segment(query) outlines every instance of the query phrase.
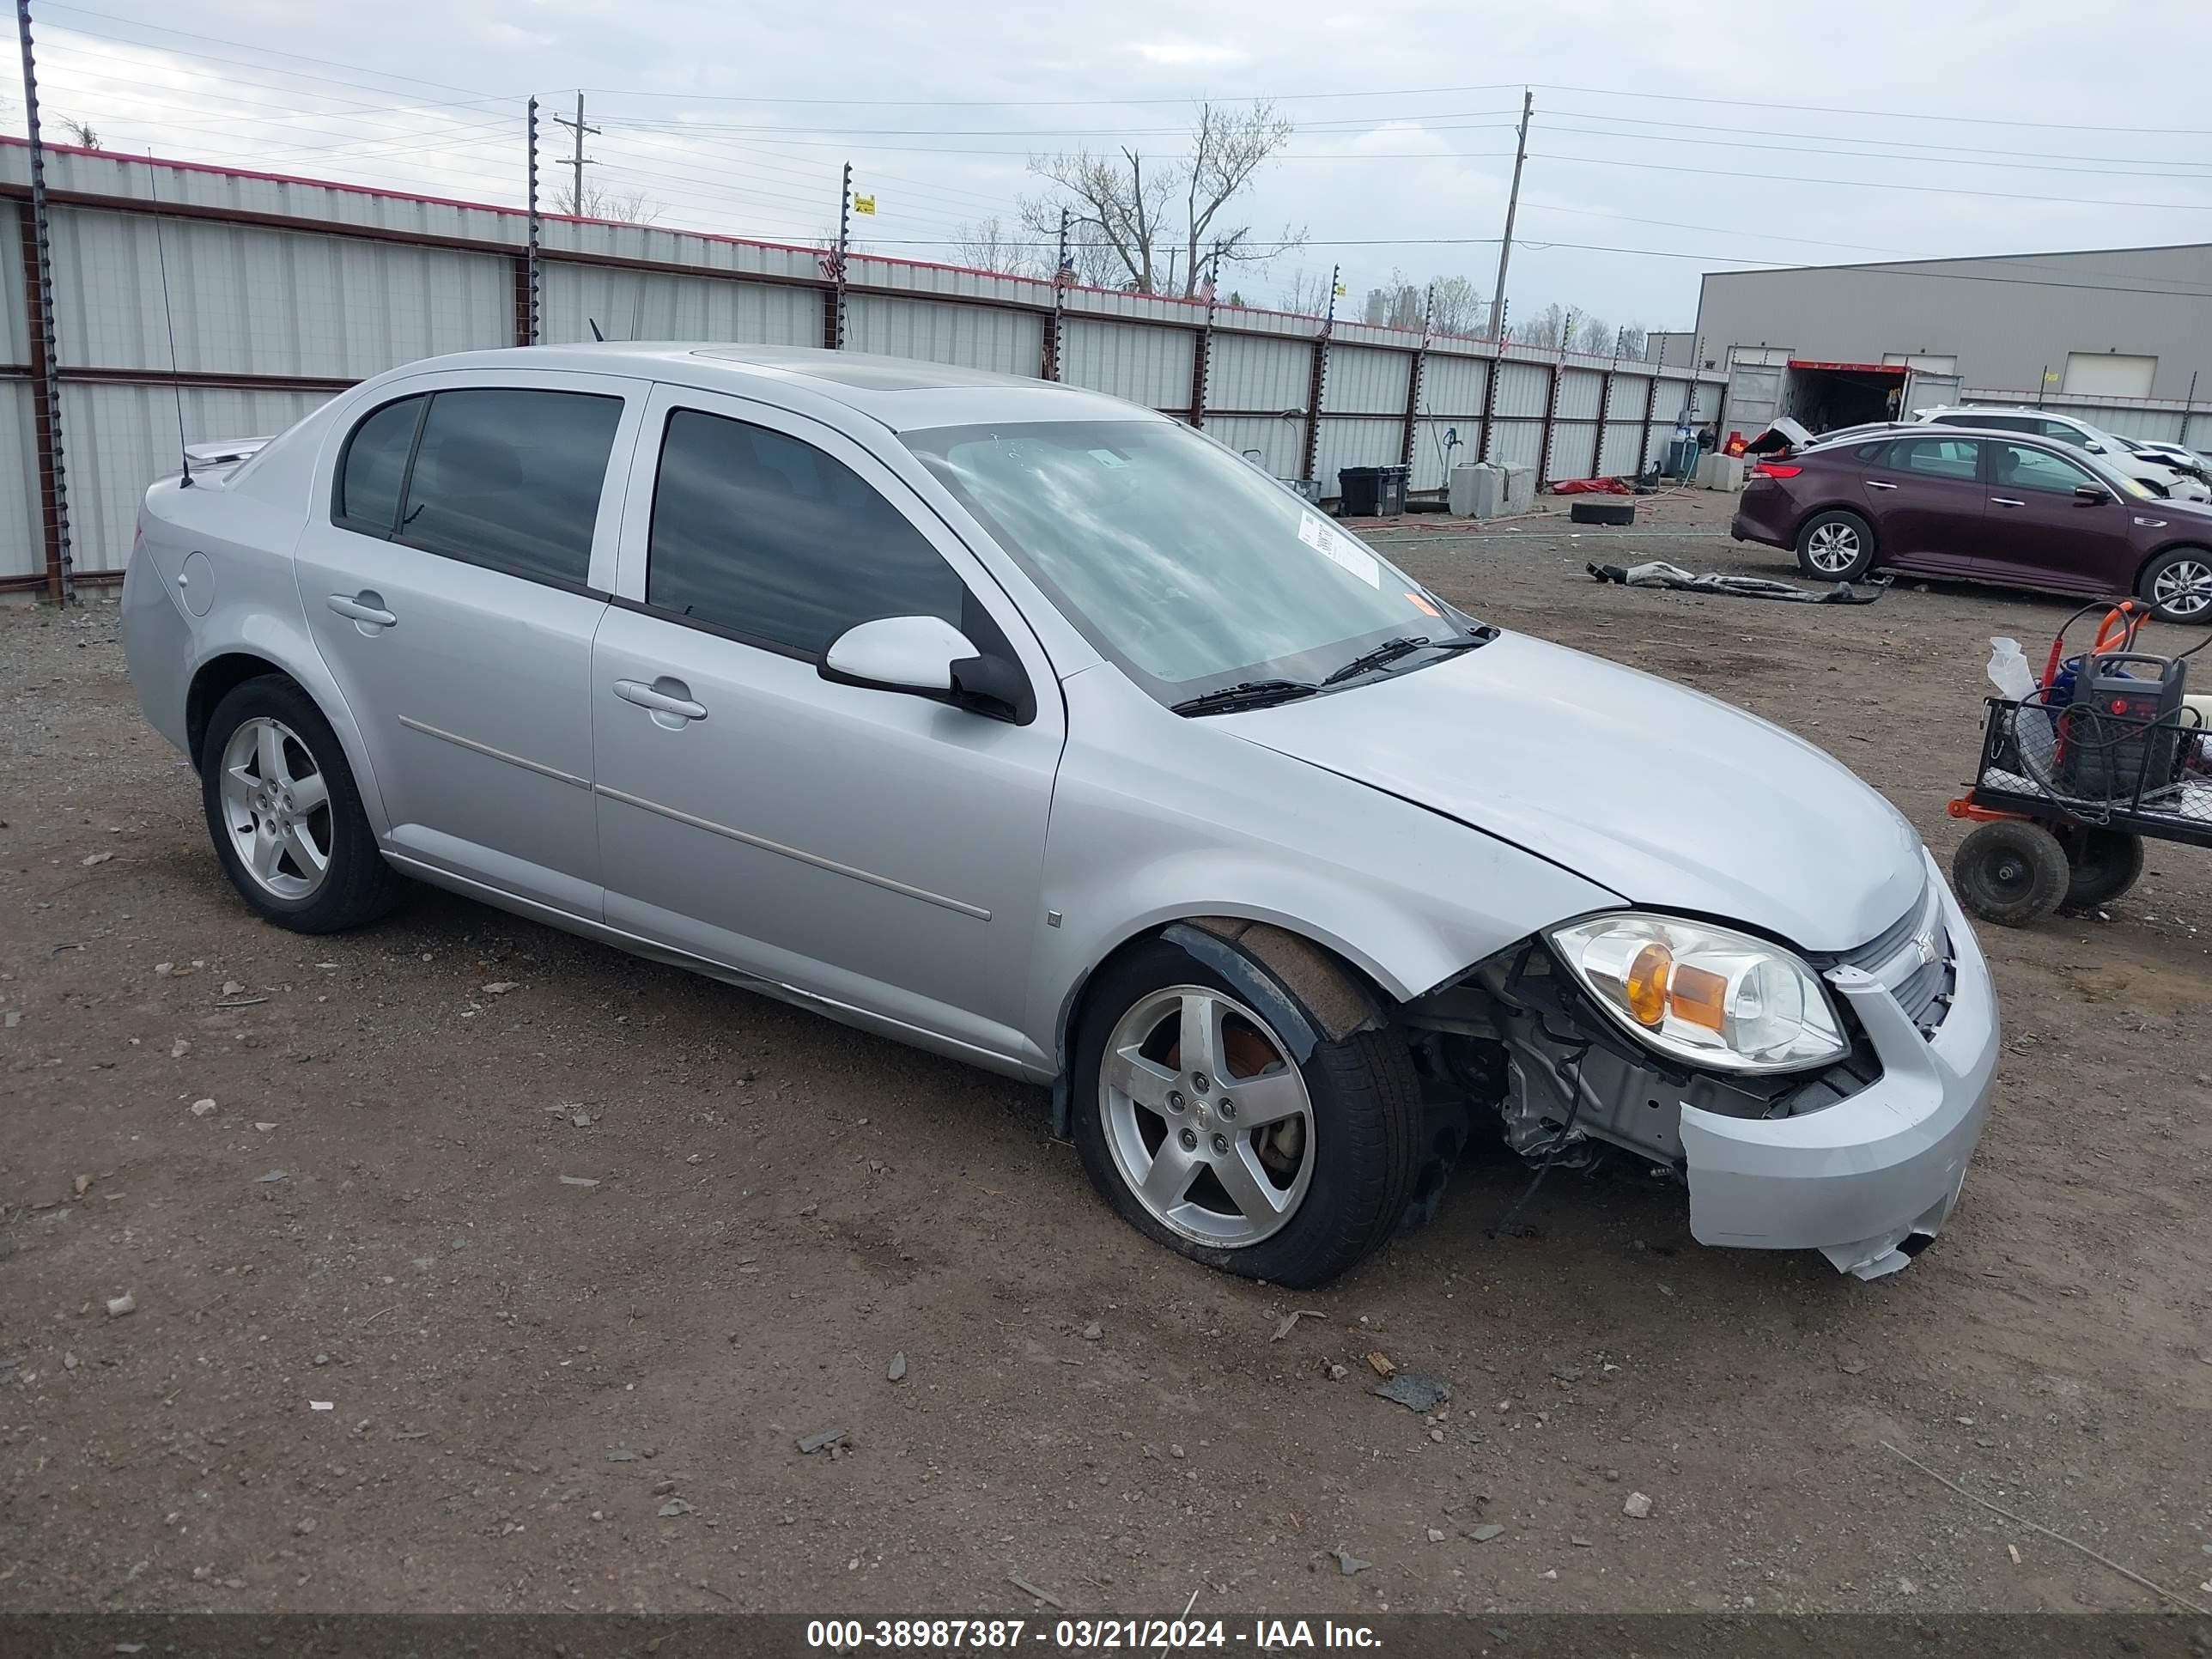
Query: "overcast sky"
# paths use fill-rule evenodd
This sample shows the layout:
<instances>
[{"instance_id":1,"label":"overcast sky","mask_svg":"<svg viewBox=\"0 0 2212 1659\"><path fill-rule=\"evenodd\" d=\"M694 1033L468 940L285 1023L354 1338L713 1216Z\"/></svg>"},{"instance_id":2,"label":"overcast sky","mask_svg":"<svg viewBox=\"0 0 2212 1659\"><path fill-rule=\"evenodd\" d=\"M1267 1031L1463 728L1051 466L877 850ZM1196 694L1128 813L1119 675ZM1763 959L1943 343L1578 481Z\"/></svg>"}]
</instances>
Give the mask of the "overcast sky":
<instances>
[{"instance_id":1,"label":"overcast sky","mask_svg":"<svg viewBox=\"0 0 2212 1659\"><path fill-rule=\"evenodd\" d=\"M1352 299L1390 276L1464 273L1491 292L1522 84L1536 99L1508 298L1516 319L1554 301L1617 323L1688 326L1705 268L2212 240L2212 120L2185 90L2212 60L2212 9L2193 0L2139 0L2101 26L2076 0L1891 0L1723 8L1588 0L1510 6L1124 0L1109 9L907 1L763 7L692 0L621 5L580 0L382 0L375 5L104 0L97 10L34 1L50 138L64 116L89 121L107 147L507 204L522 197L521 99L534 91L564 114L586 88L594 184L654 203L661 224L805 242L835 223L841 162L879 204L864 240L879 251L950 260L960 226L994 215L1012 224L1030 151L1128 146L1170 161L1194 100L1276 99L1298 132L1249 194L1250 222L1308 228L1305 250L1226 283L1261 303L1340 260ZM548 163L569 136L548 124Z\"/></svg>"}]
</instances>

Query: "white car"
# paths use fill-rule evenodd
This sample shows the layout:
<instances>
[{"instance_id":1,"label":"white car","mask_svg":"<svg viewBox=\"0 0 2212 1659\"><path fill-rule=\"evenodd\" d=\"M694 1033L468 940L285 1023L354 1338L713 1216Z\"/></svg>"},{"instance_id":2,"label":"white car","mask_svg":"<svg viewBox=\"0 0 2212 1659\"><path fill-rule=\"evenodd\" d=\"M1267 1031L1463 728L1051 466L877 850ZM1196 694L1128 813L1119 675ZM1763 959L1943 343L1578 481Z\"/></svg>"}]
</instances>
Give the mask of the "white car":
<instances>
[{"instance_id":1,"label":"white car","mask_svg":"<svg viewBox=\"0 0 2212 1659\"><path fill-rule=\"evenodd\" d=\"M1913 411L1916 422L1994 430L2020 431L2057 440L2101 457L2107 465L2137 479L2158 495L2180 500L2200 501L2212 500L2212 488L2166 460L2138 453L2129 442L2083 420L2060 412L2023 406L2013 408L1945 406Z\"/></svg>"},{"instance_id":2,"label":"white car","mask_svg":"<svg viewBox=\"0 0 2212 1659\"><path fill-rule=\"evenodd\" d=\"M2209 485L2212 485L2212 462L2198 453L2182 444L2154 441L2142 441L2124 434L2115 434L2131 453L2154 462L2168 465Z\"/></svg>"}]
</instances>

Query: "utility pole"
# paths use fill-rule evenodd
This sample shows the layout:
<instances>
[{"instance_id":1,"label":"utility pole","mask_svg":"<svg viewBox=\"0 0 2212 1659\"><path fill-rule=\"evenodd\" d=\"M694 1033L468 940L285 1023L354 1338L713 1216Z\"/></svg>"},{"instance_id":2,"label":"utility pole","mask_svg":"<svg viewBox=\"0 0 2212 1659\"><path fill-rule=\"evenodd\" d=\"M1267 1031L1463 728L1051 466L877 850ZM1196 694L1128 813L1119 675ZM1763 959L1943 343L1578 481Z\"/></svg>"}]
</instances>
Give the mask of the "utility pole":
<instances>
[{"instance_id":1,"label":"utility pole","mask_svg":"<svg viewBox=\"0 0 2212 1659\"><path fill-rule=\"evenodd\" d=\"M585 94L580 90L576 95L575 118L553 117L556 124L572 127L574 131L574 149L571 163L573 178L570 212L578 216L585 216L586 198L583 182L583 168L593 160L583 154L586 134L599 136L601 130L585 125Z\"/></svg>"},{"instance_id":2,"label":"utility pole","mask_svg":"<svg viewBox=\"0 0 2212 1659\"><path fill-rule=\"evenodd\" d=\"M62 408L58 369L51 241L45 166L29 0L18 0L16 8L26 112L31 196L27 224L33 263L28 290L35 312L29 317L31 351L39 397L35 424L49 597L58 605L74 599L73 563L62 441Z\"/></svg>"},{"instance_id":3,"label":"utility pole","mask_svg":"<svg viewBox=\"0 0 2212 1659\"><path fill-rule=\"evenodd\" d=\"M1519 125L1515 161L1494 289L1492 311L1493 337L1502 342L1507 276L1512 245L1518 196L1526 156L1526 145L1533 105L1533 92L1524 89L1523 109Z\"/></svg>"},{"instance_id":4,"label":"utility pole","mask_svg":"<svg viewBox=\"0 0 2212 1659\"><path fill-rule=\"evenodd\" d=\"M842 349L846 348L848 331L847 269L852 197L850 161L846 161L842 170L839 231L834 271L836 286L835 304L834 349Z\"/></svg>"},{"instance_id":5,"label":"utility pole","mask_svg":"<svg viewBox=\"0 0 2212 1659\"><path fill-rule=\"evenodd\" d=\"M526 125L527 168L527 243L525 343L532 345L540 343L542 295L540 258L541 228L538 193L538 102L534 96L528 100Z\"/></svg>"}]
</instances>

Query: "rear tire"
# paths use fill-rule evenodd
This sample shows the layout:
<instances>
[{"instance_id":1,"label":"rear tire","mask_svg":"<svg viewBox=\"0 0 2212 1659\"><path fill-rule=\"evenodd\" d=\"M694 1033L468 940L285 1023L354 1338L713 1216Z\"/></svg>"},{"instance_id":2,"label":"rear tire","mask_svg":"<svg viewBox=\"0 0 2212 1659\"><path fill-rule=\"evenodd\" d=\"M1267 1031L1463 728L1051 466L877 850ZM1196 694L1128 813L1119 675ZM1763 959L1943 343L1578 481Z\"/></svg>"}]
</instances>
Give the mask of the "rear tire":
<instances>
[{"instance_id":1,"label":"rear tire","mask_svg":"<svg viewBox=\"0 0 2212 1659\"><path fill-rule=\"evenodd\" d=\"M400 895L401 879L381 855L338 738L314 702L295 683L278 674L241 682L222 699L209 719L199 756L204 809L218 859L239 893L263 918L293 931L319 935L357 927L387 914Z\"/></svg>"},{"instance_id":2,"label":"rear tire","mask_svg":"<svg viewBox=\"0 0 2212 1659\"><path fill-rule=\"evenodd\" d=\"M2185 547L2168 550L2145 567L2138 588L2138 595L2161 621L2176 623L2212 623L2212 549Z\"/></svg>"},{"instance_id":3,"label":"rear tire","mask_svg":"<svg viewBox=\"0 0 2212 1659\"><path fill-rule=\"evenodd\" d=\"M1827 583L1857 580L1870 570L1875 552L1872 526L1860 515L1843 509L1830 509L1814 514L1800 527L1795 547L1801 568L1808 575Z\"/></svg>"},{"instance_id":4,"label":"rear tire","mask_svg":"<svg viewBox=\"0 0 2212 1659\"><path fill-rule=\"evenodd\" d=\"M1359 1031L1339 1042L1318 1041L1300 1063L1286 1041L1223 975L1170 939L1149 939L1104 969L1087 994L1073 1060L1073 1134L1087 1173L1109 1205L1144 1235L1206 1266L1299 1289L1333 1280L1388 1241L1408 1206L1426 1149L1418 1079L1404 1042L1389 1031ZM1297 1000L1248 957L1251 972L1297 1008ZM1247 1106L1223 1114L1222 1098L1243 1094ZM1210 1051L1226 1077L1200 1073ZM1255 1127L1261 1111L1284 1114ZM1220 1034L1190 1038L1194 1027Z\"/></svg>"},{"instance_id":5,"label":"rear tire","mask_svg":"<svg viewBox=\"0 0 2212 1659\"><path fill-rule=\"evenodd\" d=\"M1976 918L2005 927L2025 927L2054 912L2066 897L2071 877L2064 848L2049 829L2024 819L2000 819L1983 823L1968 836L1955 853L1951 871L1960 903Z\"/></svg>"},{"instance_id":6,"label":"rear tire","mask_svg":"<svg viewBox=\"0 0 2212 1659\"><path fill-rule=\"evenodd\" d=\"M2092 909L2117 899L2131 889L2142 873L2145 856L2142 837L2131 832L2107 828L2092 828L2075 832L2062 842L2069 866L2069 881L2062 905L2068 910Z\"/></svg>"}]
</instances>

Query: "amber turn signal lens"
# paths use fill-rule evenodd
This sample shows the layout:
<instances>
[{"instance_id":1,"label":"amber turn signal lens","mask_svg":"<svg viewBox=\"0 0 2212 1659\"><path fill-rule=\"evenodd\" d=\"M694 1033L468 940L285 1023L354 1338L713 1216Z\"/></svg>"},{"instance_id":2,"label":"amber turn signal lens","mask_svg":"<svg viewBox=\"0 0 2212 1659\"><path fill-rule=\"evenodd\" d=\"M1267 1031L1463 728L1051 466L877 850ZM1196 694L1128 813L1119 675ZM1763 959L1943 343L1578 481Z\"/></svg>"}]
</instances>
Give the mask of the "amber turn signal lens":
<instances>
[{"instance_id":1,"label":"amber turn signal lens","mask_svg":"<svg viewBox=\"0 0 2212 1659\"><path fill-rule=\"evenodd\" d=\"M1656 1028L1662 1024L1668 1007L1669 979L1674 961L1671 951L1656 941L1644 945L1632 960L1622 989L1631 1015L1644 1026Z\"/></svg>"},{"instance_id":2,"label":"amber turn signal lens","mask_svg":"<svg viewBox=\"0 0 2212 1659\"><path fill-rule=\"evenodd\" d=\"M1686 965L1677 969L1673 976L1670 998L1672 1011L1678 1019L1718 1034L1723 1031L1727 981L1723 976L1703 969Z\"/></svg>"}]
</instances>

